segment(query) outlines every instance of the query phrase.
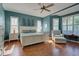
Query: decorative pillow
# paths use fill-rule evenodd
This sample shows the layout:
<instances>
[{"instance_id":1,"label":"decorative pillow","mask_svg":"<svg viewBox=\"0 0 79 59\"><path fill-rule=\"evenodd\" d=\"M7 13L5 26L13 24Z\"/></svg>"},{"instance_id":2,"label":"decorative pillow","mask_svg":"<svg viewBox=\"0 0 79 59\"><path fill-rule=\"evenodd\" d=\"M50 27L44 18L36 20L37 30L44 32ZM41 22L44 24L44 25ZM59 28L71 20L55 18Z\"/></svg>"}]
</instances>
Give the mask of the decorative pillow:
<instances>
[{"instance_id":1,"label":"decorative pillow","mask_svg":"<svg viewBox=\"0 0 79 59\"><path fill-rule=\"evenodd\" d=\"M35 33L37 31L33 30L23 30L23 33Z\"/></svg>"},{"instance_id":2,"label":"decorative pillow","mask_svg":"<svg viewBox=\"0 0 79 59\"><path fill-rule=\"evenodd\" d=\"M35 33L37 31L33 30L30 30L30 33Z\"/></svg>"}]
</instances>

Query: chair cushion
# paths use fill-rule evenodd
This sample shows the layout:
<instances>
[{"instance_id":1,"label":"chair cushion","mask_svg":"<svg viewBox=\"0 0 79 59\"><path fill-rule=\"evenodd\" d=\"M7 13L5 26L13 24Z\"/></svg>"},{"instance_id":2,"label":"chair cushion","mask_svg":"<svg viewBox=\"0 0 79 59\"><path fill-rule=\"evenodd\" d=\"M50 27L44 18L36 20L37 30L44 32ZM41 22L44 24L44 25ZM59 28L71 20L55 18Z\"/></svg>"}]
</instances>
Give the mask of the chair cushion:
<instances>
[{"instance_id":1,"label":"chair cushion","mask_svg":"<svg viewBox=\"0 0 79 59\"><path fill-rule=\"evenodd\" d=\"M62 35L53 35L56 37L62 37L64 35L60 34Z\"/></svg>"},{"instance_id":2,"label":"chair cushion","mask_svg":"<svg viewBox=\"0 0 79 59\"><path fill-rule=\"evenodd\" d=\"M66 40L66 38L62 37L55 37L55 40Z\"/></svg>"},{"instance_id":3,"label":"chair cushion","mask_svg":"<svg viewBox=\"0 0 79 59\"><path fill-rule=\"evenodd\" d=\"M62 33L58 30L55 30L53 31L54 35L60 35Z\"/></svg>"}]
</instances>

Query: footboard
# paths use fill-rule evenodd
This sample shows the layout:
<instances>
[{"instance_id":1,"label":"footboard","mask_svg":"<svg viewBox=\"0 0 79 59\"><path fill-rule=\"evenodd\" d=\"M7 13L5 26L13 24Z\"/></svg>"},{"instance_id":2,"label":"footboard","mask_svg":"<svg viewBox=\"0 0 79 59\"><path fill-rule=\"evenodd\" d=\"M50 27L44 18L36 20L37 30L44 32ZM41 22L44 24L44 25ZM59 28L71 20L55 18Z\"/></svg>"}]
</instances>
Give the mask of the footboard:
<instances>
[{"instance_id":1,"label":"footboard","mask_svg":"<svg viewBox=\"0 0 79 59\"><path fill-rule=\"evenodd\" d=\"M29 36L22 36L21 42L22 46L25 46L37 43L43 42L47 39L43 39L44 37L44 35L31 35Z\"/></svg>"}]
</instances>

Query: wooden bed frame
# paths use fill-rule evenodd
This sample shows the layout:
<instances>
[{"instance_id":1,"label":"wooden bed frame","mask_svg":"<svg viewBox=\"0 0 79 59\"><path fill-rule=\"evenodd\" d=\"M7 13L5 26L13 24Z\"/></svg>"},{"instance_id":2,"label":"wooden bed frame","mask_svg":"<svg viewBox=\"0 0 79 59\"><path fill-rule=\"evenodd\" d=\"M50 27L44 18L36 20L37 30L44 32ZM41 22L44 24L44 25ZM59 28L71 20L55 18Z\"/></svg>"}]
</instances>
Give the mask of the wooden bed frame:
<instances>
[{"instance_id":1,"label":"wooden bed frame","mask_svg":"<svg viewBox=\"0 0 79 59\"><path fill-rule=\"evenodd\" d=\"M30 27L20 26L20 39L22 47L25 46L34 44L47 41L49 39L48 35L47 35L43 33L36 33L38 32L34 33L23 33L24 30L27 30L25 31L30 30L35 30L36 32L36 27Z\"/></svg>"}]
</instances>

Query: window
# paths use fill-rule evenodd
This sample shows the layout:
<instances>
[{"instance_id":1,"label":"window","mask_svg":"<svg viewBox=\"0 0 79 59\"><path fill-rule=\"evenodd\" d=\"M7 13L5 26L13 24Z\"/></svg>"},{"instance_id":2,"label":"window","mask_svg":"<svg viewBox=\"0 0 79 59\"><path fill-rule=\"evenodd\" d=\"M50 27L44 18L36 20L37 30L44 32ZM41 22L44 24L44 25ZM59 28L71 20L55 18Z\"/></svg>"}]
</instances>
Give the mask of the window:
<instances>
[{"instance_id":1,"label":"window","mask_svg":"<svg viewBox=\"0 0 79 59\"><path fill-rule=\"evenodd\" d=\"M75 15L74 18L74 33L75 35L79 34L79 15Z\"/></svg>"},{"instance_id":2,"label":"window","mask_svg":"<svg viewBox=\"0 0 79 59\"><path fill-rule=\"evenodd\" d=\"M59 18L53 18L53 30L59 30Z\"/></svg>"},{"instance_id":3,"label":"window","mask_svg":"<svg viewBox=\"0 0 79 59\"><path fill-rule=\"evenodd\" d=\"M74 18L74 23L75 25L79 25L79 15L75 15Z\"/></svg>"},{"instance_id":4,"label":"window","mask_svg":"<svg viewBox=\"0 0 79 59\"><path fill-rule=\"evenodd\" d=\"M10 19L11 17L11 22L10 33L18 33L18 17L15 17L11 16Z\"/></svg>"},{"instance_id":5,"label":"window","mask_svg":"<svg viewBox=\"0 0 79 59\"><path fill-rule=\"evenodd\" d=\"M0 26L4 25L3 24L3 20L1 16L0 18Z\"/></svg>"},{"instance_id":6,"label":"window","mask_svg":"<svg viewBox=\"0 0 79 59\"><path fill-rule=\"evenodd\" d=\"M67 17L64 17L62 20L62 30L65 31L67 30Z\"/></svg>"},{"instance_id":7,"label":"window","mask_svg":"<svg viewBox=\"0 0 79 59\"><path fill-rule=\"evenodd\" d=\"M63 17L62 20L62 29L64 34L66 34L67 28L67 17Z\"/></svg>"},{"instance_id":8,"label":"window","mask_svg":"<svg viewBox=\"0 0 79 59\"><path fill-rule=\"evenodd\" d=\"M67 26L67 34L71 34L69 35L73 34L73 16L68 16L67 23L68 23Z\"/></svg>"},{"instance_id":9,"label":"window","mask_svg":"<svg viewBox=\"0 0 79 59\"><path fill-rule=\"evenodd\" d=\"M64 17L62 20L62 29L64 34L72 34L73 32L73 16L66 16L68 17Z\"/></svg>"},{"instance_id":10,"label":"window","mask_svg":"<svg viewBox=\"0 0 79 59\"><path fill-rule=\"evenodd\" d=\"M73 31L73 16L69 16L68 19L68 23L67 21L68 25L68 31L71 32Z\"/></svg>"},{"instance_id":11,"label":"window","mask_svg":"<svg viewBox=\"0 0 79 59\"><path fill-rule=\"evenodd\" d=\"M62 18L62 30L64 34L72 34L79 35L79 15L75 15L71 16L67 16Z\"/></svg>"},{"instance_id":12,"label":"window","mask_svg":"<svg viewBox=\"0 0 79 59\"><path fill-rule=\"evenodd\" d=\"M42 29L41 20L38 20L37 23L37 32L41 32Z\"/></svg>"}]
</instances>

